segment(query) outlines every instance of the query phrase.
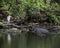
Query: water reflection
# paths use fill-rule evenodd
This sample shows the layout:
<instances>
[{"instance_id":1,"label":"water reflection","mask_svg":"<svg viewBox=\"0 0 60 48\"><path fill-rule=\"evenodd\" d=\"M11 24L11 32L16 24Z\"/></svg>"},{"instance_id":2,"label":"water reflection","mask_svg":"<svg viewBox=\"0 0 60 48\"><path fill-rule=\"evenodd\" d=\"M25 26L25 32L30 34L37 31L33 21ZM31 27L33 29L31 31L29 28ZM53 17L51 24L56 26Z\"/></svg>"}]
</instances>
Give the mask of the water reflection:
<instances>
[{"instance_id":1,"label":"water reflection","mask_svg":"<svg viewBox=\"0 0 60 48\"><path fill-rule=\"evenodd\" d=\"M28 34L22 33L21 35L17 34L15 35L11 35L11 40L10 44L9 44L7 39L7 35L5 33L4 35L1 39L0 37L0 48L60 48L60 36L57 36L53 37L55 36L44 37L40 37L35 35L31 33L26 33ZM9 34L8 36L9 38ZM10 40L10 39L9 39L9 40Z\"/></svg>"},{"instance_id":2,"label":"water reflection","mask_svg":"<svg viewBox=\"0 0 60 48\"><path fill-rule=\"evenodd\" d=\"M11 35L9 34L8 33L7 38L8 43L12 42L11 41Z\"/></svg>"}]
</instances>

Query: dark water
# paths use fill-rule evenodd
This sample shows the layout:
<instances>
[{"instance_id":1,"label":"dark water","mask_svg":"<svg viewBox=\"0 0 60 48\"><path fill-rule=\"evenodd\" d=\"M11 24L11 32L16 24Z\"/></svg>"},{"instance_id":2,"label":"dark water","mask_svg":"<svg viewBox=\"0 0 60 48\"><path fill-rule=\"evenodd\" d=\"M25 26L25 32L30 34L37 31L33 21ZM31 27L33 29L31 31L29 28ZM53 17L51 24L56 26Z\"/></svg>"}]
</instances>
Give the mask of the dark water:
<instances>
[{"instance_id":1,"label":"dark water","mask_svg":"<svg viewBox=\"0 0 60 48\"><path fill-rule=\"evenodd\" d=\"M40 37L30 33L25 34L25 33L20 34L22 35L11 35L11 40L9 42L7 39L7 35L5 34L3 34L3 37L0 37L0 48L60 48L60 36L59 35L55 36L42 37Z\"/></svg>"}]
</instances>

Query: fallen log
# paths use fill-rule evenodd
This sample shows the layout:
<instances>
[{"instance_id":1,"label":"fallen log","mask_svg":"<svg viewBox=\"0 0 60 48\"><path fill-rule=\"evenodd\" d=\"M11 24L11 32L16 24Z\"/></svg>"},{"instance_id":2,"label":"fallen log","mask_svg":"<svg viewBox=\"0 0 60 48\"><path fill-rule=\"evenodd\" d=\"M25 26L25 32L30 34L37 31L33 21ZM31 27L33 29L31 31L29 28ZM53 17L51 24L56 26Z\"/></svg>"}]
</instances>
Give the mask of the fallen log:
<instances>
[{"instance_id":1,"label":"fallen log","mask_svg":"<svg viewBox=\"0 0 60 48\"><path fill-rule=\"evenodd\" d=\"M2 27L6 27L10 28L8 27L17 28L28 28L28 26L24 25L19 26L14 24L6 24Z\"/></svg>"}]
</instances>

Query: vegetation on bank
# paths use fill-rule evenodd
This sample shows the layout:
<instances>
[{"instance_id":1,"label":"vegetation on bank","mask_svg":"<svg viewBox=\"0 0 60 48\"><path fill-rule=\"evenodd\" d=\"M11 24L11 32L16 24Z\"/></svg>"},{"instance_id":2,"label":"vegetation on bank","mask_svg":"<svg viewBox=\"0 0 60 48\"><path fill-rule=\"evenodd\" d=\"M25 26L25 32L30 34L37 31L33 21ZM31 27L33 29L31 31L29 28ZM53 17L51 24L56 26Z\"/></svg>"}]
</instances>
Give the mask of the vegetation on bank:
<instances>
[{"instance_id":1,"label":"vegetation on bank","mask_svg":"<svg viewBox=\"0 0 60 48\"><path fill-rule=\"evenodd\" d=\"M44 0L46 1L42 0L8 0L10 1L6 0L1 0L0 3L0 18L1 16L0 21L2 20L5 21L7 16L11 14L13 14L14 17L16 17L15 22L19 23L17 24L23 23L36 22L41 23L45 23L46 22L50 24L56 24L60 25L60 5L58 0L58 2L53 0L54 1L50 0ZM1 14L1 12L2 12L2 13Z\"/></svg>"}]
</instances>

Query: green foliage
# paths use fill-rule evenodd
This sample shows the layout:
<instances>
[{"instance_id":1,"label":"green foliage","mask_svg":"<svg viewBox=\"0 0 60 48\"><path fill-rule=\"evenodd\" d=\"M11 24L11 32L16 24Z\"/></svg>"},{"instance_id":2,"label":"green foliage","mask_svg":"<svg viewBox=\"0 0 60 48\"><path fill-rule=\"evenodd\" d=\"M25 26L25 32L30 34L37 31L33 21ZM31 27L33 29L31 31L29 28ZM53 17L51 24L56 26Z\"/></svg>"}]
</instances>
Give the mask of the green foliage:
<instances>
[{"instance_id":1,"label":"green foliage","mask_svg":"<svg viewBox=\"0 0 60 48\"><path fill-rule=\"evenodd\" d=\"M57 16L52 13L49 13L49 16L52 18L50 19L56 21L54 22L60 24L60 16Z\"/></svg>"},{"instance_id":2,"label":"green foliage","mask_svg":"<svg viewBox=\"0 0 60 48\"><path fill-rule=\"evenodd\" d=\"M2 5L4 9L6 9L6 12L7 14L10 14L12 13L15 14L17 16L22 19L21 20L25 20L26 18L25 17L28 17L26 16L26 11L25 10L27 7L29 11L37 10L39 12L45 10L51 11L51 12L47 13L51 17L51 19L53 19L56 22L60 24L60 16L57 15L57 16L54 14L54 12L52 12L53 11L57 10L57 11L60 11L60 5L58 3L52 3L51 5L50 2L51 0L46 0L46 2L44 0L9 0L9 1L8 0L2 0L2 2L0 4ZM29 7L29 8L28 7ZM28 13L27 13L28 14ZM20 20L20 19L19 19Z\"/></svg>"}]
</instances>

